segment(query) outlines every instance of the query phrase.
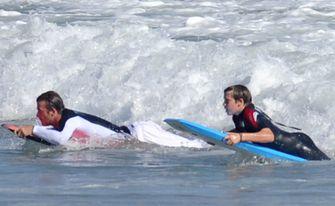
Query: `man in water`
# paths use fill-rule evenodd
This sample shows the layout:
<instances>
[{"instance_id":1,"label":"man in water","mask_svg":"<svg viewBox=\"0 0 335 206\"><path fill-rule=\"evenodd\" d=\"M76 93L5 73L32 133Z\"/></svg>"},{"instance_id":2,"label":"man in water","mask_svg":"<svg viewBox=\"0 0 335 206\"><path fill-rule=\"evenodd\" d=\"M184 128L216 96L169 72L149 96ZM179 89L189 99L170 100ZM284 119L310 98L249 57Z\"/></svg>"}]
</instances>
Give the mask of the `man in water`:
<instances>
[{"instance_id":1,"label":"man in water","mask_svg":"<svg viewBox=\"0 0 335 206\"><path fill-rule=\"evenodd\" d=\"M41 125L27 125L23 126L11 125L7 125L7 127L13 130L19 137L36 136L54 145L64 145L72 138L76 139L93 137L105 139L106 138L111 138L124 139L135 138L142 142L152 143L164 146L183 147L194 147L199 148L206 147L206 143L203 142L196 139L188 139L171 133L164 130L158 125L150 121L144 122L138 122L131 125L129 127L125 126L120 127L98 117L88 114L71 110L66 108L60 95L53 91L49 91L40 95L37 99L37 118Z\"/></svg>"},{"instance_id":2,"label":"man in water","mask_svg":"<svg viewBox=\"0 0 335 206\"><path fill-rule=\"evenodd\" d=\"M305 134L300 132L290 133L282 130L273 124L271 120L264 112L256 110L252 102L252 97L248 88L242 85L234 85L224 89L224 106L228 115L233 115L233 120L235 125L235 129L228 133L226 139L228 144L231 145L245 141L254 143L262 146L271 148L282 152L300 157L309 160L329 160L330 158L320 150L316 146L310 137Z\"/></svg>"}]
</instances>

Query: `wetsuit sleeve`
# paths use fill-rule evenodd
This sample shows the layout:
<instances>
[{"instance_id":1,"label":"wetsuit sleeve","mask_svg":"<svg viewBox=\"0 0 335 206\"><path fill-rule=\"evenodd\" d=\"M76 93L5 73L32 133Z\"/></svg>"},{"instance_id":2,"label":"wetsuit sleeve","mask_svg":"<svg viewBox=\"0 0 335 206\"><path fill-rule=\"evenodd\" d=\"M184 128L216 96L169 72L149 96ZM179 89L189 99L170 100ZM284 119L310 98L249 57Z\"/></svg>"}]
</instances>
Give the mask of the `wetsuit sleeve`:
<instances>
[{"instance_id":1,"label":"wetsuit sleeve","mask_svg":"<svg viewBox=\"0 0 335 206\"><path fill-rule=\"evenodd\" d=\"M37 126L39 125L34 126L33 133L34 135L43 139L47 141L52 144L57 145L62 145L66 143L71 137L73 133L80 125L78 125L78 121L74 121L71 119L69 119L66 123L62 131L58 131L52 127L48 126Z\"/></svg>"},{"instance_id":2,"label":"wetsuit sleeve","mask_svg":"<svg viewBox=\"0 0 335 206\"><path fill-rule=\"evenodd\" d=\"M43 139L52 144L57 145L64 144L69 138L65 137L67 136L62 135L62 133L52 128L41 126L34 126L33 133L34 135Z\"/></svg>"},{"instance_id":3,"label":"wetsuit sleeve","mask_svg":"<svg viewBox=\"0 0 335 206\"><path fill-rule=\"evenodd\" d=\"M79 116L76 116L71 118L67 119L62 130L59 131L51 127L37 126L34 127L33 134L51 143L52 144L58 145L62 145L66 143L74 134L75 130L77 133L78 131L88 136L93 136L103 138L107 138L116 133L116 132L110 129L97 124L95 124Z\"/></svg>"}]
</instances>

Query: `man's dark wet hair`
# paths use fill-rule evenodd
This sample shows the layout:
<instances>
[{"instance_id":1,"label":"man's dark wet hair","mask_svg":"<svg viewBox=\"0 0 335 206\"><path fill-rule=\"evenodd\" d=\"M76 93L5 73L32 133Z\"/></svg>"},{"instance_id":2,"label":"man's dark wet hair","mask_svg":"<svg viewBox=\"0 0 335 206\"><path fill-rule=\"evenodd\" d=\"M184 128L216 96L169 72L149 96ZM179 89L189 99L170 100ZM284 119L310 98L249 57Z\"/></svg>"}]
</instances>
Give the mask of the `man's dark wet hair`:
<instances>
[{"instance_id":1,"label":"man's dark wet hair","mask_svg":"<svg viewBox=\"0 0 335 206\"><path fill-rule=\"evenodd\" d=\"M44 101L48 104L46 106L48 110L50 110L54 109L60 113L62 113L62 112L65 108L63 101L59 94L53 91L48 91L44 93L37 97L36 102L39 102Z\"/></svg>"},{"instance_id":2,"label":"man's dark wet hair","mask_svg":"<svg viewBox=\"0 0 335 206\"><path fill-rule=\"evenodd\" d=\"M224 90L224 94L225 93L232 91L232 95L235 100L238 100L242 98L245 104L250 104L252 101L252 97L250 92L246 86L242 85L233 85L228 87Z\"/></svg>"}]
</instances>

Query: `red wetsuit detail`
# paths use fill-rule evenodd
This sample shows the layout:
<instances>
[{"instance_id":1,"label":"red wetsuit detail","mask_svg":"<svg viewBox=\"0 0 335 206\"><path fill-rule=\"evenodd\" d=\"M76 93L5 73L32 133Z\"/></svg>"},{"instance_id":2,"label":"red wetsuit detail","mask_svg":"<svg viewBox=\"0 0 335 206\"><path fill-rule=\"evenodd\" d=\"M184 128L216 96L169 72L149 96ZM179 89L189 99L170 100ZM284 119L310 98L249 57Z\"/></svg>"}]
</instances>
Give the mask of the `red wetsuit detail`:
<instances>
[{"instance_id":1,"label":"red wetsuit detail","mask_svg":"<svg viewBox=\"0 0 335 206\"><path fill-rule=\"evenodd\" d=\"M253 108L249 106L247 106L243 111L243 118L246 122L247 124L256 129L260 128L259 127L259 125L256 118L257 118L258 113Z\"/></svg>"},{"instance_id":2,"label":"red wetsuit detail","mask_svg":"<svg viewBox=\"0 0 335 206\"><path fill-rule=\"evenodd\" d=\"M263 128L259 123L257 119L257 116L260 114L253 108L255 107L251 104L247 106L246 106L242 112L238 115L234 115L233 118L234 123L237 131L242 132L257 132L261 130Z\"/></svg>"},{"instance_id":3,"label":"red wetsuit detail","mask_svg":"<svg viewBox=\"0 0 335 206\"><path fill-rule=\"evenodd\" d=\"M70 137L78 139L81 138L85 138L89 137L89 135L83 131L78 129L76 129L72 134L72 136Z\"/></svg>"},{"instance_id":4,"label":"red wetsuit detail","mask_svg":"<svg viewBox=\"0 0 335 206\"><path fill-rule=\"evenodd\" d=\"M71 138L72 140L76 142L84 144L88 143L89 139L89 134L88 134L85 132L81 130L77 129L72 133Z\"/></svg>"}]
</instances>

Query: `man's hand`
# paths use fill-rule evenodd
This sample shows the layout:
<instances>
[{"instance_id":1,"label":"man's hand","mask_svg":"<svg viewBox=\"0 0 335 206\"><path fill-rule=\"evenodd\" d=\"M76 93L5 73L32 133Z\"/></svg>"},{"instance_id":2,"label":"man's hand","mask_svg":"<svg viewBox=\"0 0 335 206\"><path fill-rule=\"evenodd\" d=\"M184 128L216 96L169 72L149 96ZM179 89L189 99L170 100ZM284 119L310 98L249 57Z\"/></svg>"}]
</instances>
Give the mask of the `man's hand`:
<instances>
[{"instance_id":1,"label":"man's hand","mask_svg":"<svg viewBox=\"0 0 335 206\"><path fill-rule=\"evenodd\" d=\"M10 124L2 124L1 126L13 132L19 128L19 126L18 125Z\"/></svg>"},{"instance_id":2,"label":"man's hand","mask_svg":"<svg viewBox=\"0 0 335 206\"><path fill-rule=\"evenodd\" d=\"M30 125L23 125L25 126L20 126L14 130L14 133L17 135L22 138L24 137L33 135L33 130L34 126Z\"/></svg>"}]
</instances>

